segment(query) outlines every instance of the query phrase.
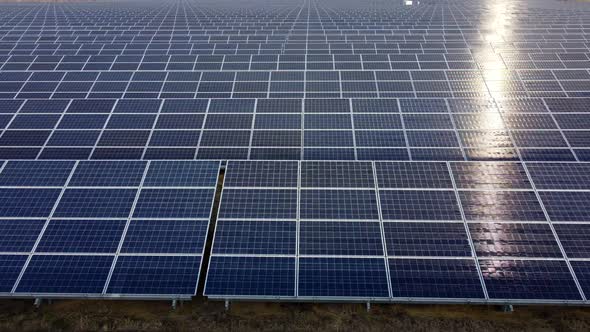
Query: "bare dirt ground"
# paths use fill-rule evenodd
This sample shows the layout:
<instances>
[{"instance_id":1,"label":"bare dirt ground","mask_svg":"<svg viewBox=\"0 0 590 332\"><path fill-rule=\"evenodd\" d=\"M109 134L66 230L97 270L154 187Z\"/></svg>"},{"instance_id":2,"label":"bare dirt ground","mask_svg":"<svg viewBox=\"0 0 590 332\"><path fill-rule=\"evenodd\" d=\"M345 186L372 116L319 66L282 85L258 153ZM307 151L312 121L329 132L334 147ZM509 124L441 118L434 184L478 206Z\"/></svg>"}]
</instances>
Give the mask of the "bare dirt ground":
<instances>
[{"instance_id":1,"label":"bare dirt ground","mask_svg":"<svg viewBox=\"0 0 590 332\"><path fill-rule=\"evenodd\" d=\"M569 307L515 307L514 313L504 313L492 306L439 305L373 305L369 313L362 304L344 304L246 303L232 303L230 311L225 311L223 303L197 299L173 310L168 302L130 301L85 301L69 300L55 301L51 304L44 304L37 310L30 301L18 300L0 300L0 331L157 331L331 331L457 331L590 331L590 309Z\"/></svg>"}]
</instances>

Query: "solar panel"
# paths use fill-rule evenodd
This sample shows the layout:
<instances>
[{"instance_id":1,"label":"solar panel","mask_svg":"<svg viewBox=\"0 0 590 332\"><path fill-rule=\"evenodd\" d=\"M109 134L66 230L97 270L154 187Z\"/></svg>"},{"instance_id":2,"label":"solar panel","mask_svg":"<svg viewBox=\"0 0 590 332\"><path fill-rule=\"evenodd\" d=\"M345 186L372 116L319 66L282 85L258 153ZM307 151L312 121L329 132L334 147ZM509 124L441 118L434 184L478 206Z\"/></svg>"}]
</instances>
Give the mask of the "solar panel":
<instances>
[{"instance_id":1,"label":"solar panel","mask_svg":"<svg viewBox=\"0 0 590 332\"><path fill-rule=\"evenodd\" d=\"M120 2L116 8L102 3L52 5L52 11L42 4L1 4L0 83L0 160L0 191L0 296L186 298L195 294L217 185L222 187L205 293L212 298L507 303L586 303L589 284L587 241L590 145L590 62L585 25L590 13L585 3L570 3L567 8L549 1L513 4L509 9L463 1L375 2L369 10L349 0L296 4L279 0L242 3L220 0L214 2ZM218 184L223 166L225 179Z\"/></svg>"},{"instance_id":2,"label":"solar panel","mask_svg":"<svg viewBox=\"0 0 590 332\"><path fill-rule=\"evenodd\" d=\"M189 298L195 294L203 255L220 163L212 161L79 161L10 161L2 164L0 192L4 195L0 221L0 248L5 255L0 260L3 272L1 278L2 296L21 296L163 298Z\"/></svg>"}]
</instances>

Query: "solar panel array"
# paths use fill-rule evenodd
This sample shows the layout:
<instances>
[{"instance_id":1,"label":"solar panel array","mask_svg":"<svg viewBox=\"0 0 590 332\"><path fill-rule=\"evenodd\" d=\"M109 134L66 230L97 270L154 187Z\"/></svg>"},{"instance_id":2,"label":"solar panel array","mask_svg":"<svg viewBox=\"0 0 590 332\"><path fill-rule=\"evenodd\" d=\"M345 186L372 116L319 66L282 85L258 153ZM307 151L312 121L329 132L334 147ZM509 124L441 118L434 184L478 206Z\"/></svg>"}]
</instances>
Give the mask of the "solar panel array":
<instances>
[{"instance_id":1,"label":"solar panel array","mask_svg":"<svg viewBox=\"0 0 590 332\"><path fill-rule=\"evenodd\" d=\"M2 163L0 175L0 269L0 296L74 297L189 298L195 294L203 255L220 162L202 161L9 161Z\"/></svg>"},{"instance_id":2,"label":"solar panel array","mask_svg":"<svg viewBox=\"0 0 590 332\"><path fill-rule=\"evenodd\" d=\"M590 67L586 34L590 12L583 3L566 10L536 8L546 3L507 2L502 8L477 1L425 2L409 7L400 2L373 1L362 10L354 1L307 0L300 4L280 0L239 3L232 1L125 2L113 4L1 5L0 52L0 124L0 159L163 159L364 160L530 160L590 161L589 113Z\"/></svg>"},{"instance_id":3,"label":"solar panel array","mask_svg":"<svg viewBox=\"0 0 590 332\"><path fill-rule=\"evenodd\" d=\"M230 161L227 166L204 295L214 298L259 299L336 300L519 303L585 303L590 287L588 237L590 216L587 207L590 202L590 163L445 162Z\"/></svg>"},{"instance_id":4,"label":"solar panel array","mask_svg":"<svg viewBox=\"0 0 590 332\"><path fill-rule=\"evenodd\" d=\"M586 304L590 286L589 214L590 182L590 5L578 2L447 0L442 1L268 0L237 2L233 0L120 1L116 3L0 3L0 297L81 297L188 298L195 294L205 250L218 178L227 162L204 294L215 299L256 299Z\"/></svg>"}]
</instances>

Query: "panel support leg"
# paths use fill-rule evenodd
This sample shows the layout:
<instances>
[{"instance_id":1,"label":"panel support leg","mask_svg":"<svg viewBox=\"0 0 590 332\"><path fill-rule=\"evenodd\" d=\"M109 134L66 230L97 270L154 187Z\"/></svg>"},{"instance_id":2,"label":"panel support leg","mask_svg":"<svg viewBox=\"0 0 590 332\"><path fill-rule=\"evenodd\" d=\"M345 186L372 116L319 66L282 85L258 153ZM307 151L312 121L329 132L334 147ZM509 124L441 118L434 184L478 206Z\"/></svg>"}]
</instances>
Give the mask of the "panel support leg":
<instances>
[{"instance_id":1,"label":"panel support leg","mask_svg":"<svg viewBox=\"0 0 590 332\"><path fill-rule=\"evenodd\" d=\"M504 305L501 307L501 311L504 312L510 313L514 311L513 305L510 305L506 304L508 305Z\"/></svg>"},{"instance_id":2,"label":"panel support leg","mask_svg":"<svg viewBox=\"0 0 590 332\"><path fill-rule=\"evenodd\" d=\"M367 312L370 312L371 310L371 303L369 302L366 303L366 308Z\"/></svg>"},{"instance_id":3,"label":"panel support leg","mask_svg":"<svg viewBox=\"0 0 590 332\"><path fill-rule=\"evenodd\" d=\"M175 299L173 300L172 301L172 310L176 310L177 306L177 300Z\"/></svg>"},{"instance_id":4,"label":"panel support leg","mask_svg":"<svg viewBox=\"0 0 590 332\"><path fill-rule=\"evenodd\" d=\"M230 302L229 300L225 300L225 302L224 306L226 311L229 311L230 307Z\"/></svg>"},{"instance_id":5,"label":"panel support leg","mask_svg":"<svg viewBox=\"0 0 590 332\"><path fill-rule=\"evenodd\" d=\"M40 298L35 298L34 303L34 305L37 309L38 308L40 307L42 303L42 299Z\"/></svg>"}]
</instances>

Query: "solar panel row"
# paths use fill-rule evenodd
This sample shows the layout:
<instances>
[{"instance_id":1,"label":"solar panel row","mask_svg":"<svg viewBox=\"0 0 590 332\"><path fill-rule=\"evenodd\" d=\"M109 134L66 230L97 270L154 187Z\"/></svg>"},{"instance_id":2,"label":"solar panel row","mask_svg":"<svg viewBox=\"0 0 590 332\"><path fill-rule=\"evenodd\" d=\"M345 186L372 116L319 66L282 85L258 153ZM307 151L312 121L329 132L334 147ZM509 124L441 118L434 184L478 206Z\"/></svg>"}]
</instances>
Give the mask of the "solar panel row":
<instances>
[{"instance_id":1,"label":"solar panel row","mask_svg":"<svg viewBox=\"0 0 590 332\"><path fill-rule=\"evenodd\" d=\"M257 299L423 301L462 302L584 302L590 289L587 271L590 252L583 239L588 235L590 216L584 209L590 202L590 164L578 163L444 162L228 161L205 289L205 296L224 299Z\"/></svg>"},{"instance_id":2,"label":"solar panel row","mask_svg":"<svg viewBox=\"0 0 590 332\"><path fill-rule=\"evenodd\" d=\"M208 228L220 163L212 161L10 161L2 163L0 175L0 248L1 255L0 296L105 297L153 298L189 298L195 294Z\"/></svg>"},{"instance_id":3,"label":"solar panel row","mask_svg":"<svg viewBox=\"0 0 590 332\"><path fill-rule=\"evenodd\" d=\"M0 159L174 159L355 160L433 160L590 161L590 115L584 107L572 108L571 99L546 98L542 99L520 99L500 102L478 99L170 99L146 99L4 100L0 116ZM576 99L576 103L588 103L588 99Z\"/></svg>"}]
</instances>

